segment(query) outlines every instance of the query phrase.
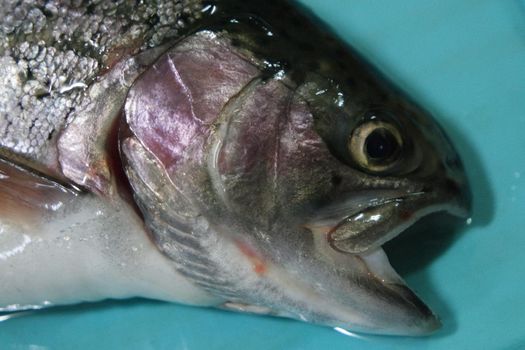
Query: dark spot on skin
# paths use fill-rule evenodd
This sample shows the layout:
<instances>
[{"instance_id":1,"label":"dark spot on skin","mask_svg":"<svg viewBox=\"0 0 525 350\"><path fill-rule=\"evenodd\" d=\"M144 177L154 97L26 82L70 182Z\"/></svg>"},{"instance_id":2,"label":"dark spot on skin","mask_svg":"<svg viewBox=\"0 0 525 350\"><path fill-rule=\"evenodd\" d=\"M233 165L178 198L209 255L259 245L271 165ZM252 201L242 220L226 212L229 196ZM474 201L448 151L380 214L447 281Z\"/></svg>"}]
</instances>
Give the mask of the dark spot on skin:
<instances>
[{"instance_id":1,"label":"dark spot on skin","mask_svg":"<svg viewBox=\"0 0 525 350\"><path fill-rule=\"evenodd\" d=\"M181 21L185 23L188 23L189 22L190 16L191 14L183 12L182 12L179 17L179 21Z\"/></svg>"},{"instance_id":2,"label":"dark spot on skin","mask_svg":"<svg viewBox=\"0 0 525 350\"><path fill-rule=\"evenodd\" d=\"M240 40L236 38L232 38L231 40L231 44L235 47L239 47L241 45L241 41Z\"/></svg>"},{"instance_id":3,"label":"dark spot on skin","mask_svg":"<svg viewBox=\"0 0 525 350\"><path fill-rule=\"evenodd\" d=\"M158 21L160 20L158 15L156 14L152 15L152 16L148 18L147 23L148 24L151 26L153 26L160 22Z\"/></svg>"},{"instance_id":4,"label":"dark spot on skin","mask_svg":"<svg viewBox=\"0 0 525 350\"><path fill-rule=\"evenodd\" d=\"M448 156L447 157L445 161L446 165L451 169L458 169L462 168L461 163L458 157Z\"/></svg>"},{"instance_id":5,"label":"dark spot on skin","mask_svg":"<svg viewBox=\"0 0 525 350\"><path fill-rule=\"evenodd\" d=\"M45 6L38 6L38 7L42 13L43 13L46 18L52 18L54 17L52 12L48 10Z\"/></svg>"},{"instance_id":6,"label":"dark spot on skin","mask_svg":"<svg viewBox=\"0 0 525 350\"><path fill-rule=\"evenodd\" d=\"M26 74L26 79L29 80L34 80L35 78L33 73L31 69L29 68L28 67Z\"/></svg>"},{"instance_id":7,"label":"dark spot on skin","mask_svg":"<svg viewBox=\"0 0 525 350\"><path fill-rule=\"evenodd\" d=\"M311 61L308 65L308 69L313 70L318 70L319 68L319 62L315 61Z\"/></svg>"},{"instance_id":8,"label":"dark spot on skin","mask_svg":"<svg viewBox=\"0 0 525 350\"><path fill-rule=\"evenodd\" d=\"M452 193L458 193L461 191L458 183L450 179L447 179L445 183L445 185L446 189Z\"/></svg>"},{"instance_id":9,"label":"dark spot on skin","mask_svg":"<svg viewBox=\"0 0 525 350\"><path fill-rule=\"evenodd\" d=\"M343 180L341 176L335 173L333 173L331 177L331 182L334 187L335 187L339 186L342 182L342 180Z\"/></svg>"},{"instance_id":10,"label":"dark spot on skin","mask_svg":"<svg viewBox=\"0 0 525 350\"><path fill-rule=\"evenodd\" d=\"M291 36L289 32L288 31L284 31L281 33L284 38L289 39L291 38Z\"/></svg>"},{"instance_id":11,"label":"dark spot on skin","mask_svg":"<svg viewBox=\"0 0 525 350\"><path fill-rule=\"evenodd\" d=\"M40 100L50 95L50 93L48 92L44 92L40 93L36 93L35 96L38 100Z\"/></svg>"},{"instance_id":12,"label":"dark spot on skin","mask_svg":"<svg viewBox=\"0 0 525 350\"><path fill-rule=\"evenodd\" d=\"M258 41L258 44L264 45L268 45L270 42L270 38L266 36L263 36L259 37L257 41Z\"/></svg>"},{"instance_id":13,"label":"dark spot on skin","mask_svg":"<svg viewBox=\"0 0 525 350\"><path fill-rule=\"evenodd\" d=\"M96 5L92 3L93 4L88 5L86 8L86 15L90 15L94 14L96 7Z\"/></svg>"},{"instance_id":14,"label":"dark spot on skin","mask_svg":"<svg viewBox=\"0 0 525 350\"><path fill-rule=\"evenodd\" d=\"M345 82L347 86L351 87L355 87L356 83L355 81L352 77L348 77Z\"/></svg>"},{"instance_id":15,"label":"dark spot on skin","mask_svg":"<svg viewBox=\"0 0 525 350\"><path fill-rule=\"evenodd\" d=\"M32 120L31 124L29 128L30 133L31 132L35 126L36 120Z\"/></svg>"},{"instance_id":16,"label":"dark spot on skin","mask_svg":"<svg viewBox=\"0 0 525 350\"><path fill-rule=\"evenodd\" d=\"M382 91L381 90L378 94L379 100L383 101L385 102L389 100L389 96L386 92Z\"/></svg>"},{"instance_id":17,"label":"dark spot on skin","mask_svg":"<svg viewBox=\"0 0 525 350\"><path fill-rule=\"evenodd\" d=\"M302 26L303 22L297 17L291 17L291 23L294 27L298 28Z\"/></svg>"},{"instance_id":18,"label":"dark spot on skin","mask_svg":"<svg viewBox=\"0 0 525 350\"><path fill-rule=\"evenodd\" d=\"M234 5L230 5L232 10L236 12L240 12L242 9L242 8L241 4L232 4Z\"/></svg>"},{"instance_id":19,"label":"dark spot on skin","mask_svg":"<svg viewBox=\"0 0 525 350\"><path fill-rule=\"evenodd\" d=\"M300 49L305 51L310 52L315 50L314 46L309 42L303 41L301 41L297 44Z\"/></svg>"},{"instance_id":20,"label":"dark spot on skin","mask_svg":"<svg viewBox=\"0 0 525 350\"><path fill-rule=\"evenodd\" d=\"M335 50L335 53L338 58L339 57L346 57L347 53L346 51L339 47Z\"/></svg>"}]
</instances>

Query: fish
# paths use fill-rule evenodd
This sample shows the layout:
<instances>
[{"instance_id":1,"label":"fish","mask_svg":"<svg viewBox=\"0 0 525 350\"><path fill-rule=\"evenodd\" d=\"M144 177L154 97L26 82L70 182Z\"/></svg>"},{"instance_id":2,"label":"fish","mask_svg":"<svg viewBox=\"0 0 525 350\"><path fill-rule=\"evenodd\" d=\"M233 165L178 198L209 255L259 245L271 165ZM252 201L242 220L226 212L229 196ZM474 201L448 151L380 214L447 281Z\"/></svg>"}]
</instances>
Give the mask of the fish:
<instances>
[{"instance_id":1,"label":"fish","mask_svg":"<svg viewBox=\"0 0 525 350\"><path fill-rule=\"evenodd\" d=\"M430 114L297 3L290 1L183 0L135 1L5 1L1 10L0 63L0 172L0 311L9 312L108 299L142 297L198 306L290 318L356 332L414 336L428 334L441 327L439 319L395 271L382 247L416 222L438 211L466 218L470 211L471 194L461 159L445 131Z\"/></svg>"}]
</instances>

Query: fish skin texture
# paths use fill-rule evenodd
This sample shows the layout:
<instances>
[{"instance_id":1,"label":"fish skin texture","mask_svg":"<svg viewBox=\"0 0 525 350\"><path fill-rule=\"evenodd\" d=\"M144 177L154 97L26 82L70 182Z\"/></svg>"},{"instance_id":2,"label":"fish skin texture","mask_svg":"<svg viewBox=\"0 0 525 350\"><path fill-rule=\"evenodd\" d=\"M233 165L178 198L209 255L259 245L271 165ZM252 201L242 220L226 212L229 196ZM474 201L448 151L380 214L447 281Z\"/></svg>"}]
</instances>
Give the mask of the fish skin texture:
<instances>
[{"instance_id":1,"label":"fish skin texture","mask_svg":"<svg viewBox=\"0 0 525 350\"><path fill-rule=\"evenodd\" d=\"M63 127L86 109L91 101L86 91L97 79L122 59L139 53L177 37L180 31L201 16L202 5L200 0L186 0L146 2L137 5L135 1L18 1L4 0L0 9L0 76L6 77L0 81L0 155L53 175L58 173L57 153L54 146Z\"/></svg>"}]
</instances>

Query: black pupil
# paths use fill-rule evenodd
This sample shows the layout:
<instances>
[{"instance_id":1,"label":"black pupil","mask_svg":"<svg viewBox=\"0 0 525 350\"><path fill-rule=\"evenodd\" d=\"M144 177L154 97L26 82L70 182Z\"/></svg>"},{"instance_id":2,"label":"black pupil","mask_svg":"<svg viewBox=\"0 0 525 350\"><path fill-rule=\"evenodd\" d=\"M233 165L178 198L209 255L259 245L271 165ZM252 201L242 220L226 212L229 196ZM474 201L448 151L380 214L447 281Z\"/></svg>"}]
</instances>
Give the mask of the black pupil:
<instances>
[{"instance_id":1,"label":"black pupil","mask_svg":"<svg viewBox=\"0 0 525 350\"><path fill-rule=\"evenodd\" d=\"M378 161L382 161L390 159L398 151L399 147L398 142L392 133L388 130L384 128L378 128L372 132L368 135L365 141L365 150L368 157L374 160Z\"/></svg>"}]
</instances>

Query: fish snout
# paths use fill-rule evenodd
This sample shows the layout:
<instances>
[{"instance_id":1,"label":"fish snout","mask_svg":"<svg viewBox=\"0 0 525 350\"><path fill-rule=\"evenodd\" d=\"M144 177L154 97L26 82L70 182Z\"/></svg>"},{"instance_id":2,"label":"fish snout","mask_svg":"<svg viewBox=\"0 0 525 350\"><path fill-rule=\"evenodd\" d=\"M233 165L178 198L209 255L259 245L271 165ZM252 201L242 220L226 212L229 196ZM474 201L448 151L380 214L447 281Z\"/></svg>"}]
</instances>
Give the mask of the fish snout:
<instances>
[{"instance_id":1,"label":"fish snout","mask_svg":"<svg viewBox=\"0 0 525 350\"><path fill-rule=\"evenodd\" d=\"M450 214L462 218L467 219L471 216L472 208L472 194L469 182L461 162L458 157L454 157L454 159L445 161L445 175L440 181L436 181L432 186L435 193L447 203L446 211Z\"/></svg>"},{"instance_id":2,"label":"fish snout","mask_svg":"<svg viewBox=\"0 0 525 350\"><path fill-rule=\"evenodd\" d=\"M449 213L460 218L468 219L471 215L472 209L472 197L471 193L470 188L467 182L460 182L456 180L447 179L444 186L446 191L448 191L453 197L451 204L447 211Z\"/></svg>"}]
</instances>

